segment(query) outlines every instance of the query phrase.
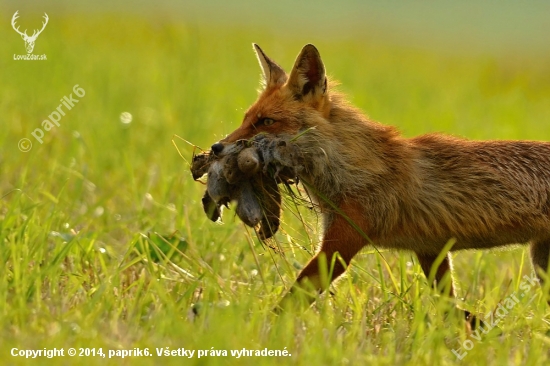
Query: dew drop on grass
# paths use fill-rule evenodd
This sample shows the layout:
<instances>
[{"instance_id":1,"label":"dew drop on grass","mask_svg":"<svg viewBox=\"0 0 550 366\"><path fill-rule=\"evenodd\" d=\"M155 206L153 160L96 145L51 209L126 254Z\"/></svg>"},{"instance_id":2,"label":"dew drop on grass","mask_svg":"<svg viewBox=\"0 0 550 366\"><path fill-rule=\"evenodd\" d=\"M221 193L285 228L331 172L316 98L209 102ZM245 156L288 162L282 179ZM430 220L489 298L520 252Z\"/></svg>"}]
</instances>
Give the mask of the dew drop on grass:
<instances>
[{"instance_id":1,"label":"dew drop on grass","mask_svg":"<svg viewBox=\"0 0 550 366\"><path fill-rule=\"evenodd\" d=\"M120 116L120 119L123 124L128 124L132 122L132 115L128 112L122 112Z\"/></svg>"}]
</instances>

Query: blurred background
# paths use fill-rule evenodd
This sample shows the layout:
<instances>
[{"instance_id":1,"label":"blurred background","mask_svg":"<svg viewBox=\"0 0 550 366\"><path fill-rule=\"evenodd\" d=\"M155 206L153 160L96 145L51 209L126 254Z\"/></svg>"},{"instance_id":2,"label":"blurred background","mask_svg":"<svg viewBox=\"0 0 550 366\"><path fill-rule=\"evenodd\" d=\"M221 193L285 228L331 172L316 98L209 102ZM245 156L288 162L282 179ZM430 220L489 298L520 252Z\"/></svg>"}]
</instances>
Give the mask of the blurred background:
<instances>
[{"instance_id":1,"label":"blurred background","mask_svg":"<svg viewBox=\"0 0 550 366\"><path fill-rule=\"evenodd\" d=\"M339 2L301 1L114 1L89 2L57 1L4 1L0 3L0 192L2 205L33 212L51 225L46 228L37 224L36 238L49 238L49 232L86 232L107 247L124 248L136 233L155 229L163 232L203 230L226 236L235 226L211 226L202 215L199 200L203 186L192 181L186 162L180 157L171 140L175 134L205 149L239 125L245 110L256 98L260 72L251 44L256 42L287 71L305 42L317 45L330 76L341 82L340 89L373 119L398 127L406 137L429 132L443 132L474 139L550 139L550 23L548 2L501 2L343 1ZM58 107L63 96L68 98L77 84L86 94L50 131L45 131L42 145L30 134ZM34 54L48 56L46 61L14 60L15 55L26 54L23 41L9 23L16 10L20 29L38 29L46 12L50 22L36 40ZM176 137L175 141L184 158L189 159L194 149ZM17 142L26 137L34 144L29 152L19 151Z\"/></svg>"},{"instance_id":2,"label":"blurred background","mask_svg":"<svg viewBox=\"0 0 550 366\"><path fill-rule=\"evenodd\" d=\"M548 3L483 2L365 1L273 1L99 1L91 2L55 1L4 1L0 3L0 195L4 196L0 204L40 216L35 233L37 240L51 240L51 233L87 232L96 244L117 252L126 248L136 233L157 230L164 233L180 231L191 235L196 230L204 230L216 238L216 250L227 251L227 241L247 241L235 234L236 222L230 214L228 226L211 225L202 214L200 199L203 186L192 181L186 161L180 157L171 140L177 135L205 149L238 126L246 109L256 98L260 72L251 44L256 41L266 53L288 71L304 43L314 43L321 52L329 76L341 82L340 89L373 119L398 127L406 137L435 131L476 139L550 139L550 28ZM31 135L60 104L63 97L69 97L77 84L86 94L50 131L45 131L42 145ZM26 55L23 41L9 23L17 10L19 29L39 29L46 12L50 21L37 39L33 53L48 56L46 61L14 60L15 55ZM175 142L184 158L190 159L194 148L176 137ZM29 152L19 151L18 142L27 137L33 145ZM210 243L209 235L201 238L201 243Z\"/></svg>"},{"instance_id":3,"label":"blurred background","mask_svg":"<svg viewBox=\"0 0 550 366\"><path fill-rule=\"evenodd\" d=\"M179 136L205 149L240 125L245 110L256 98L260 72L251 44L255 42L288 72L303 44L312 43L318 47L330 77L340 81L340 89L375 121L396 126L406 136L442 132L473 139L533 139L550 141L550 3L542 1L525 2L453 1L230 1L211 0L197 1L5 1L0 1L0 239L13 245L1 255L10 264L25 258L22 272L0 271L0 294L32 294L23 285L26 271L39 270L32 286L58 286L47 281L70 272L84 277L70 277L68 293L86 300L118 267L129 247L153 240L153 233L178 233L180 249L188 255L173 261L204 281L221 284L220 278L253 283L256 293L270 293L249 273L264 273L266 281L282 292L282 283L268 251L256 247L263 257L256 262L238 219L226 212L225 225L216 225L205 219L200 202L204 186L192 180L186 161L192 157L193 147L173 135ZM293 242L309 250L292 252L289 261L297 268L285 267L284 280L289 284L297 269L311 256L318 232L312 218L311 227L291 229L296 220L289 216L278 238L288 248ZM477 253L467 253L456 260L473 269L458 274L459 280L472 286L460 292L479 298L490 292L490 287L478 286L476 279L486 259ZM25 44L9 23L17 10L19 30L39 29L46 12L50 21L37 39L33 53L48 56L46 61L14 60L15 55L26 55ZM493 261L490 284L504 290L505 280L527 270L519 256L502 252L504 266ZM78 101L43 138L42 144L31 135L71 92ZM21 306L11 300L0 304L0 311L13 326L45 321L51 309L36 310L44 317L20 316ZM235 301L236 293L205 285L205 301ZM135 311L139 323L166 292L151 284L161 295L143 300L143 310ZM375 258L367 256L359 259L368 273L365 283L379 276ZM104 318L111 310L60 310L66 317L79 319L89 311ZM387 257L413 278L410 256L400 260L397 255ZM181 288L183 309L196 301L186 282ZM57 263L68 258L62 270L33 267L33 263ZM22 152L17 145L25 137L33 144L29 152ZM37 325L27 329L43 335L47 326ZM73 93L75 84L86 92L81 98ZM178 290L172 282L165 286L178 295ZM77 238L78 246L63 247ZM234 331L236 325L228 323L227 330Z\"/></svg>"}]
</instances>

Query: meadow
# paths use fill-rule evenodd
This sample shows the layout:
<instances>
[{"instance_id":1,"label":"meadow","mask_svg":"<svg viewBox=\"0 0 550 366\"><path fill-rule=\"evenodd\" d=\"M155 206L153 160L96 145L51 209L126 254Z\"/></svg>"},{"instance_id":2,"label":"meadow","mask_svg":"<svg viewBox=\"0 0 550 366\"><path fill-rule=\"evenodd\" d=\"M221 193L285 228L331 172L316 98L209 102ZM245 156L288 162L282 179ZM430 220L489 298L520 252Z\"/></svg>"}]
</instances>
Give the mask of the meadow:
<instances>
[{"instance_id":1,"label":"meadow","mask_svg":"<svg viewBox=\"0 0 550 366\"><path fill-rule=\"evenodd\" d=\"M335 365L433 365L486 364L542 365L550 363L550 311L546 302L548 287L521 288L533 270L524 247L488 252L460 252L453 257L460 302L437 295L430 287L412 253L365 249L334 288L332 296L321 296L311 309L275 315L271 310L315 250L321 227L315 212L286 200L282 229L266 246L227 209L223 225L210 222L203 213L200 200L205 186L192 180L187 163L195 149L174 134L205 149L238 126L247 107L256 99L260 70L250 44L254 42L288 71L305 42L317 45L330 76L341 82L339 89L374 120L397 126L406 137L436 131L474 139L526 139L550 141L550 55L535 42L541 35L530 28L515 44L499 41L459 42L449 32L424 43L420 29L415 36L395 36L406 32L344 19L348 14L336 8L323 16L326 26L294 13L285 27L286 10L272 7L272 17L258 6L239 16L239 9L211 9L215 1L192 5L185 11L139 4L132 10L99 1L104 11L85 8L68 9L68 2L56 1L50 6L3 4L0 8L0 244L0 363L19 365L58 364ZM482 316L516 293L526 295L499 320L498 327L474 339L454 309L456 303ZM38 25L45 10L51 21L36 42L35 54L47 54L47 61L15 61L12 54L25 54L24 44L9 23L14 11L20 9L22 29ZM11 356L14 350L65 349L65 357L28 359ZM48 132L41 124L72 94L78 100ZM231 350L288 350L288 356L231 356ZM148 350L152 355L108 359L108 350ZM101 350L106 356L67 356L68 348L85 349ZM157 351L182 349L195 351L194 357L158 356ZM29 152L20 151L23 137L33 143ZM34 137L37 127L43 130L43 144ZM254 11L263 18L248 21ZM234 22L223 18L233 10Z\"/></svg>"}]
</instances>

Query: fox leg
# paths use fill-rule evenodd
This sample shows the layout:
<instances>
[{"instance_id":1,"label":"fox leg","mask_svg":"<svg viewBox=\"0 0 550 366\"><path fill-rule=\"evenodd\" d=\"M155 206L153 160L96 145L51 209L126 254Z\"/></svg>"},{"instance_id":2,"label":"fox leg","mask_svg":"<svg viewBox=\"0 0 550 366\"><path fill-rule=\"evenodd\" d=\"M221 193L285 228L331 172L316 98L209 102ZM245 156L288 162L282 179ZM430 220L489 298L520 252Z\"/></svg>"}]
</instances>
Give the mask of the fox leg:
<instances>
[{"instance_id":1,"label":"fox leg","mask_svg":"<svg viewBox=\"0 0 550 366\"><path fill-rule=\"evenodd\" d=\"M417 253L417 257L424 273L427 279L429 278L431 270L438 256L422 255ZM437 269L434 280L434 284L440 284L445 274L450 271L450 259L447 255L441 263ZM451 277L450 296L455 296L454 285Z\"/></svg>"},{"instance_id":2,"label":"fox leg","mask_svg":"<svg viewBox=\"0 0 550 366\"><path fill-rule=\"evenodd\" d=\"M548 268L550 256L550 239L534 241L530 244L530 255L533 266L538 277L542 282L543 278L539 275L538 271L547 272Z\"/></svg>"},{"instance_id":3,"label":"fox leg","mask_svg":"<svg viewBox=\"0 0 550 366\"><path fill-rule=\"evenodd\" d=\"M434 285L441 284L442 279L446 273L451 272L451 263L450 254L448 254L443 260L437 269L435 275L434 281ZM431 270L436 260L437 256L422 255L417 253L417 256L422 269L426 277L429 278ZM475 315L466 310L460 309L459 310L464 312L464 317L466 321L469 325L471 329L475 329L476 325L476 319ZM450 291L449 295L452 297L456 296L454 285L452 277L451 276ZM438 289L441 291L444 289Z\"/></svg>"},{"instance_id":4,"label":"fox leg","mask_svg":"<svg viewBox=\"0 0 550 366\"><path fill-rule=\"evenodd\" d=\"M350 224L347 220L340 215L334 214L325 232L319 252L311 259L298 275L295 283L290 290L284 297L276 310L279 311L283 309L285 304L292 298L299 289L313 289L319 293L327 289L331 282L345 272L351 260L367 243L366 239L354 228ZM315 300L315 296L307 296L307 299L310 304ZM352 214L347 217L357 224L357 220L353 220ZM327 276L326 281L322 278L324 272ZM364 220L359 215L358 221Z\"/></svg>"}]
</instances>

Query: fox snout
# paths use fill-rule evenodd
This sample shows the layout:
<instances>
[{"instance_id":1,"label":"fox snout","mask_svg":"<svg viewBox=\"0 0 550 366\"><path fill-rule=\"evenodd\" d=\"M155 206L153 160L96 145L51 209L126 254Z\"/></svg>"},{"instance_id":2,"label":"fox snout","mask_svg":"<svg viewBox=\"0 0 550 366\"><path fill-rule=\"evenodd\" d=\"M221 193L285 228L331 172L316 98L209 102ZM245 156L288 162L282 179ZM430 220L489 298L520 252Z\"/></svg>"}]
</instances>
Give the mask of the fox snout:
<instances>
[{"instance_id":1,"label":"fox snout","mask_svg":"<svg viewBox=\"0 0 550 366\"><path fill-rule=\"evenodd\" d=\"M218 155L223 151L224 147L223 143L217 142L211 146L212 153L213 151L214 155Z\"/></svg>"}]
</instances>

